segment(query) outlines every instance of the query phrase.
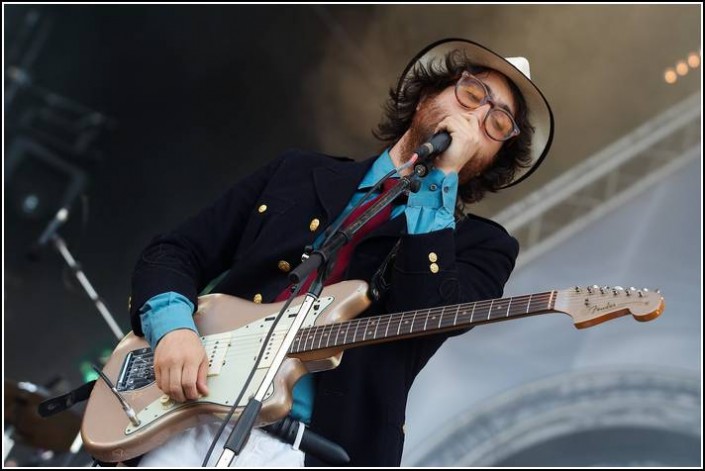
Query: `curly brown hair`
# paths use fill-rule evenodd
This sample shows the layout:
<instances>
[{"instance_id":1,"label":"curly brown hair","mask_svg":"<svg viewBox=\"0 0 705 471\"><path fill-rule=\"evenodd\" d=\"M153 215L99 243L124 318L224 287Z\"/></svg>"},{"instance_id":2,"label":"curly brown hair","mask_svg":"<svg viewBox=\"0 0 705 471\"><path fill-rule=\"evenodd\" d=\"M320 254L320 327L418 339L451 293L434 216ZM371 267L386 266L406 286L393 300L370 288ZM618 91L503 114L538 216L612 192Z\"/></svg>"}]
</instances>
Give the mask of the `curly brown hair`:
<instances>
[{"instance_id":1,"label":"curly brown hair","mask_svg":"<svg viewBox=\"0 0 705 471\"><path fill-rule=\"evenodd\" d=\"M384 106L385 111L381 122L372 134L384 143L385 148L396 144L411 125L417 105L422 97L428 95L432 96L438 94L448 87L455 84L465 69L474 75L492 70L473 65L472 61L461 51L454 50L426 66L419 62L410 73L402 90L390 89L389 97ZM520 135L505 142L497 154L492 164L479 175L459 187L458 209L463 212L465 204L478 202L484 197L486 192L495 192L512 181L517 170L528 167L530 163L530 147L534 129L528 121L528 110L525 100L518 88L511 81L507 80L517 107L514 118L520 130Z\"/></svg>"}]
</instances>

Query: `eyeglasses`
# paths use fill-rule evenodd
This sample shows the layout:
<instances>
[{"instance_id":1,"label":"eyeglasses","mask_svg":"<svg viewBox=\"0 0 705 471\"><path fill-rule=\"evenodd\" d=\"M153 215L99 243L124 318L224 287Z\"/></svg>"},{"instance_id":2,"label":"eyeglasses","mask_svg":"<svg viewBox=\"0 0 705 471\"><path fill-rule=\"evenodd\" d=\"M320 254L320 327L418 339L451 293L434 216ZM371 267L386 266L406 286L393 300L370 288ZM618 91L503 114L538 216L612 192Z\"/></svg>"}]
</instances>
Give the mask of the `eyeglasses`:
<instances>
[{"instance_id":1,"label":"eyeglasses","mask_svg":"<svg viewBox=\"0 0 705 471\"><path fill-rule=\"evenodd\" d=\"M519 128L511 114L506 110L499 107L495 101L491 98L488 90L485 84L476 77L465 71L464 71L456 84L455 91L456 98L461 105L471 110L477 109L487 103L491 105L489 110L483 120L483 126L487 135L493 140L503 142L517 136L520 132Z\"/></svg>"}]
</instances>

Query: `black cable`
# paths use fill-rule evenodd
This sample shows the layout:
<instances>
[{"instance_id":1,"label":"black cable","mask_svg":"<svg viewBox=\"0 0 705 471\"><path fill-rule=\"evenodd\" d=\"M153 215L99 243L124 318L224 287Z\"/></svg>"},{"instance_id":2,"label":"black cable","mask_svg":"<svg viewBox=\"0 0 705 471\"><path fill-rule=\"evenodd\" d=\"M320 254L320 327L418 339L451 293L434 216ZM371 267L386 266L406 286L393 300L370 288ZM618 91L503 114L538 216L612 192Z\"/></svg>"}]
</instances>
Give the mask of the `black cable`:
<instances>
[{"instance_id":1,"label":"black cable","mask_svg":"<svg viewBox=\"0 0 705 471\"><path fill-rule=\"evenodd\" d=\"M299 283L281 310L274 322L261 348L260 353L246 381L245 385L242 389L237 399L231 408L216 434L202 463L201 467L206 467L217 442L222 434L227 424L230 420L251 380L264 352L264 348L267 344L275 327L293 299L295 298L303 284ZM383 183L399 171L403 166L398 169L396 168L392 170L374 184L362 198L355 204L350 213L351 213L361 206L371 194L381 188ZM328 228L322 245L335 235L344 222L345 218L340 218L334 225Z\"/></svg>"}]
</instances>

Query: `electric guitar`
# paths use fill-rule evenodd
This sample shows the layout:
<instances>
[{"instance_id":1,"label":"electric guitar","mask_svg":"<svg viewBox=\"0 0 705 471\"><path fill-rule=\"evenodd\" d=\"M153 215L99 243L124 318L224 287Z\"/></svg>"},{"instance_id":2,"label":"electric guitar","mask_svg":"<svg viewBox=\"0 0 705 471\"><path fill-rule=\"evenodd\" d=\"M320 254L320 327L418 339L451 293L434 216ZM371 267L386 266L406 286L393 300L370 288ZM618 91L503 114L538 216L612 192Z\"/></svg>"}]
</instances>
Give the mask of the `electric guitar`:
<instances>
[{"instance_id":1,"label":"electric guitar","mask_svg":"<svg viewBox=\"0 0 705 471\"><path fill-rule=\"evenodd\" d=\"M153 353L146 341L131 332L119 343L103 370L106 380L97 380L87 405L82 426L82 438L86 450L98 460L109 462L123 461L141 455L165 442L170 436L196 424L198 414L222 416L228 412L251 371L256 365L256 372L236 411L236 416L258 388L303 300L303 295L293 301L267 343L263 344L271 325L284 303L259 304L222 294L213 294L200 297L194 318L210 361L208 375L209 396L180 403L173 401L156 386L153 369ZM292 405L291 392L296 381L306 373L333 369L340 363L343 351L349 348L467 328L480 324L551 312L570 314L577 328L586 328L629 313L640 321L648 321L660 315L664 308L664 298L656 291L603 287L572 288L490 300L354 319L371 304L366 294L369 286L363 281L350 280L325 287L295 338L289 352L263 402L257 426L273 423L287 415ZM266 349L259 365L254 364L262 348Z\"/></svg>"}]
</instances>

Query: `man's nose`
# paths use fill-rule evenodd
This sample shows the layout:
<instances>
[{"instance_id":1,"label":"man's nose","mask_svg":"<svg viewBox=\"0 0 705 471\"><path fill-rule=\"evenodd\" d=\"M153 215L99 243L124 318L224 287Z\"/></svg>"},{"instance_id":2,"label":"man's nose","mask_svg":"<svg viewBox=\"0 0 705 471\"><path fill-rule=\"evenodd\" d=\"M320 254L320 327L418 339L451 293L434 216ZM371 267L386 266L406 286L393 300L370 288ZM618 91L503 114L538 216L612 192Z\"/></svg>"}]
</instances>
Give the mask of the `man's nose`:
<instances>
[{"instance_id":1,"label":"man's nose","mask_svg":"<svg viewBox=\"0 0 705 471\"><path fill-rule=\"evenodd\" d=\"M485 116L485 114L489 112L493 106L491 101L488 101L474 110L481 114L481 116Z\"/></svg>"},{"instance_id":2,"label":"man's nose","mask_svg":"<svg viewBox=\"0 0 705 471\"><path fill-rule=\"evenodd\" d=\"M487 114L492 108L492 103L488 102L476 108L471 110L467 110L467 114L474 115L481 123Z\"/></svg>"}]
</instances>

